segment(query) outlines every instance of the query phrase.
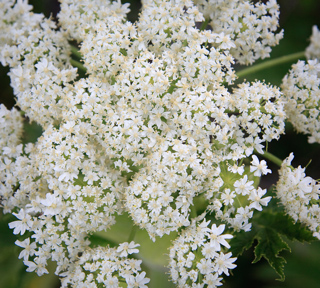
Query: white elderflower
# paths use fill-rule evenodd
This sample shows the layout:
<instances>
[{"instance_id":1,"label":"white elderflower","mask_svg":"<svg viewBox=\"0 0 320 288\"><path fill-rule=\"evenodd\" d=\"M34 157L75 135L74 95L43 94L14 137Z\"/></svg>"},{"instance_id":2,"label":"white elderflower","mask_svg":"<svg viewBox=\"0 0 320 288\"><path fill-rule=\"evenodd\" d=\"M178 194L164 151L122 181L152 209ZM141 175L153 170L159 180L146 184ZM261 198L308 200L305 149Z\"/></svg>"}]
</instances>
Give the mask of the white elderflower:
<instances>
[{"instance_id":1,"label":"white elderflower","mask_svg":"<svg viewBox=\"0 0 320 288\"><path fill-rule=\"evenodd\" d=\"M263 153L261 147L261 142L268 141L268 142L274 139L278 139L281 134L284 133L285 121L284 103L281 99L282 95L278 88L257 81L252 83L242 83L233 92L232 97L234 109L240 113L236 120L239 126L238 141L239 145L244 145L249 148L256 149L259 153Z\"/></svg>"},{"instance_id":2,"label":"white elderflower","mask_svg":"<svg viewBox=\"0 0 320 288\"><path fill-rule=\"evenodd\" d=\"M310 38L310 45L307 47L305 52L306 54L307 59L318 59L319 62L320 58L320 32L317 26L315 24L312 28L312 34Z\"/></svg>"},{"instance_id":3,"label":"white elderflower","mask_svg":"<svg viewBox=\"0 0 320 288\"><path fill-rule=\"evenodd\" d=\"M11 213L15 216L20 220L14 221L9 223L9 227L10 229L14 229L13 233L22 235L27 231L25 230L29 230L32 224L31 216L30 215L26 213L24 209L22 209L18 212L20 213Z\"/></svg>"},{"instance_id":4,"label":"white elderflower","mask_svg":"<svg viewBox=\"0 0 320 288\"><path fill-rule=\"evenodd\" d=\"M259 211L262 211L262 206L267 206L272 197L270 196L262 198L266 193L268 191L265 189L261 189L259 186L257 190L255 190L255 189L251 191L251 193L248 199L252 201L249 207L252 208L254 208Z\"/></svg>"},{"instance_id":5,"label":"white elderflower","mask_svg":"<svg viewBox=\"0 0 320 288\"><path fill-rule=\"evenodd\" d=\"M223 225L223 224L218 227L217 228L216 224L212 224L212 226L209 232L210 234L209 239L210 237L210 241L209 245L216 251L220 251L221 249L221 245L225 246L226 248L230 248L230 246L225 239L231 239L233 236L229 234L225 234L221 235L222 233L225 229L225 225Z\"/></svg>"},{"instance_id":6,"label":"white elderflower","mask_svg":"<svg viewBox=\"0 0 320 288\"><path fill-rule=\"evenodd\" d=\"M271 170L267 168L267 164L265 160L259 161L258 157L256 155L252 155L252 161L250 167L250 172L254 172L254 176L256 176L260 177L261 175L265 175L272 172Z\"/></svg>"},{"instance_id":7,"label":"white elderflower","mask_svg":"<svg viewBox=\"0 0 320 288\"><path fill-rule=\"evenodd\" d=\"M20 138L22 135L23 130L21 129L23 128L22 117L17 109L13 108L12 109L11 111L6 108L3 104L0 104L0 140L0 146L1 154L5 147L12 149L19 144L20 144ZM16 156L18 155L13 155Z\"/></svg>"},{"instance_id":8,"label":"white elderflower","mask_svg":"<svg viewBox=\"0 0 320 288\"><path fill-rule=\"evenodd\" d=\"M248 177L246 174L244 177L236 181L235 181L234 185L235 191L237 194L248 195L254 188L254 186L252 184L255 182L253 181L248 181Z\"/></svg>"},{"instance_id":9,"label":"white elderflower","mask_svg":"<svg viewBox=\"0 0 320 288\"><path fill-rule=\"evenodd\" d=\"M99 287L102 285L106 287L119 287L119 283L123 282L126 283L127 287L147 287L146 284L151 280L145 277L146 273L142 271L140 266L142 261L131 258L126 258L126 256L117 251L117 247L113 248L105 247L98 247L96 248L87 248L69 270L62 279L62 287L67 287L71 285L73 287ZM132 242L131 242L134 247L138 245ZM136 251L131 253L138 252L137 248Z\"/></svg>"},{"instance_id":10,"label":"white elderflower","mask_svg":"<svg viewBox=\"0 0 320 288\"><path fill-rule=\"evenodd\" d=\"M250 231L251 227L250 219L251 219L255 210L262 211L263 206L267 206L271 198L270 196L262 197L266 194L267 190L256 186L253 175L254 173L248 171L249 169L244 174L236 173L227 168L232 164L236 165L233 161L229 163L220 163L221 166L220 179L216 185L216 187L211 186L211 191L205 193L205 197L209 200L210 205L208 207L209 210L215 213L215 217L227 223L237 231L241 230ZM214 188L215 192L212 191Z\"/></svg>"},{"instance_id":11,"label":"white elderflower","mask_svg":"<svg viewBox=\"0 0 320 288\"><path fill-rule=\"evenodd\" d=\"M143 1L138 20L133 24L126 19L129 4L123 4L119 1L89 0L62 0L57 23L41 14L31 13L32 7L26 1L0 0L0 62L10 68L9 74L19 109L8 110L0 105L0 199L5 213L11 212L18 219L8 224L15 235L28 233L29 237L15 244L23 249L20 253L28 272L34 271L39 275L46 274L48 261L56 262L56 273L61 279L62 287L146 287L150 280L140 266L142 261L135 258L139 245L132 241L121 243L114 247L91 247L90 238L95 233L106 232L116 221L115 215L127 214L140 229L145 229L152 240L175 231L181 232L170 250L170 272L172 280L180 287L220 287L223 274L228 276L236 260L229 251L231 234L224 233L227 225L236 230L249 231L254 210L261 211L271 198L265 196L266 190L257 187L256 178L271 172L265 163L253 155L250 166L248 159L256 149L261 154L265 142L277 139L284 130L285 115L279 89L260 82L241 84L230 93L225 84L232 85L236 78L233 63L248 64L260 58L268 57L272 46L277 44L283 33L276 33L278 22L278 6L275 0L271 0L264 4L237 0L215 0L203 1L174 0ZM298 168L287 177L298 190L297 196L305 205L309 199L318 201L318 186ZM24 125L22 115L41 126L41 134L34 143L20 143ZM319 231L312 216L320 215L314 202L308 211L304 207L295 218L305 223L318 235ZM213 212L215 218L226 223L209 227L204 214L195 218L201 201L206 212ZM318 102L313 101L305 114L316 119ZM304 88L314 90L319 86L316 77L310 77ZM315 62L309 62L309 72L319 71ZM210 26L199 28L208 22Z\"/></svg>"},{"instance_id":12,"label":"white elderflower","mask_svg":"<svg viewBox=\"0 0 320 288\"><path fill-rule=\"evenodd\" d=\"M130 243L126 242L120 244L116 251L119 253L120 253L120 257L125 257L129 255L127 254L138 253L139 251L139 250L135 248L141 245L139 244L137 244L132 241Z\"/></svg>"},{"instance_id":13,"label":"white elderflower","mask_svg":"<svg viewBox=\"0 0 320 288\"><path fill-rule=\"evenodd\" d=\"M25 249L21 251L19 255L19 259L23 258L24 261L27 261L29 257L34 255L36 251L36 247L37 247L35 242L32 242L30 245L30 238L27 238L23 241L16 240L15 243L18 246L22 248L24 248Z\"/></svg>"},{"instance_id":14,"label":"white elderflower","mask_svg":"<svg viewBox=\"0 0 320 288\"><path fill-rule=\"evenodd\" d=\"M293 158L293 153L291 153L289 157L284 160L279 171L280 177L276 187L277 195L284 207L287 213L296 221L298 221L304 224L313 232L313 236L320 239L320 217L319 219L320 211L319 202L320 188L320 184L310 177L305 175L305 168L298 167L294 169L291 165Z\"/></svg>"},{"instance_id":15,"label":"white elderflower","mask_svg":"<svg viewBox=\"0 0 320 288\"><path fill-rule=\"evenodd\" d=\"M292 68L287 75L283 78L281 88L286 100L285 109L288 119L293 125L295 129L299 132L309 135L308 140L310 144L315 142L320 143L320 114L319 110L320 102L319 98L320 92L320 77L319 79L320 65L318 60L308 60L308 62L300 61L293 65Z\"/></svg>"},{"instance_id":16,"label":"white elderflower","mask_svg":"<svg viewBox=\"0 0 320 288\"><path fill-rule=\"evenodd\" d=\"M198 221L193 220L190 226L183 230L179 237L173 242L173 245L170 249L170 258L169 267L172 280L180 287L206 287L203 285L211 283L212 286L207 287L216 287L221 285L222 278L217 277L222 274L229 275L229 269L235 269L236 265L232 263L235 262L236 258L231 258L231 252L226 253L227 249L230 247L226 239L231 239L233 235L227 234L222 234L225 228L224 224L217 227L214 223L210 229L206 228L210 221L201 221L199 218ZM186 264L190 261L194 262L192 266ZM190 253L198 256L190 258ZM186 248L182 252L181 248L182 246Z\"/></svg>"},{"instance_id":17,"label":"white elderflower","mask_svg":"<svg viewBox=\"0 0 320 288\"><path fill-rule=\"evenodd\" d=\"M231 53L238 62L246 65L251 64L258 59L263 59L270 56L271 47L277 45L283 36L283 31L277 32L279 24L279 6L275 0L268 1L264 4L259 2L254 4L253 1L231 0L222 1L218 0L196 0L195 2L205 17L210 19L209 23L215 33L224 33L232 40L235 46L231 48Z\"/></svg>"},{"instance_id":18,"label":"white elderflower","mask_svg":"<svg viewBox=\"0 0 320 288\"><path fill-rule=\"evenodd\" d=\"M61 10L58 15L59 22L64 30L70 35L70 38L75 39L79 41L83 40L86 36L86 32L90 31L95 30L96 24L96 19L110 20L112 19L116 20L120 22L129 11L129 3L121 4L120 1L106 1L84 0L61 0Z\"/></svg>"}]
</instances>

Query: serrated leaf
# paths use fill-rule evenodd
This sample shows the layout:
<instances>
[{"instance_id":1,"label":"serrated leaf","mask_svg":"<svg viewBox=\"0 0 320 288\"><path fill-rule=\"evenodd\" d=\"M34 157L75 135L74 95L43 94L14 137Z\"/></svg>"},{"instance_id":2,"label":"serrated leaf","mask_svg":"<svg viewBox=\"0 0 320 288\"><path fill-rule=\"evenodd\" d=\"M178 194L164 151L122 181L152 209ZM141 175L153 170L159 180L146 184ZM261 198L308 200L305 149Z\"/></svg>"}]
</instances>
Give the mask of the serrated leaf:
<instances>
[{"instance_id":1,"label":"serrated leaf","mask_svg":"<svg viewBox=\"0 0 320 288\"><path fill-rule=\"evenodd\" d=\"M230 242L232 254L236 256L241 255L244 251L249 249L256 241L257 243L254 249L255 257L253 263L258 262L262 257L266 259L270 265L280 277L278 280L283 281L285 277L283 269L286 261L280 254L285 250L290 251L290 248L284 239L295 240L302 242L309 242L315 239L313 238L311 231L299 223L295 223L288 215L284 214L284 211L276 213L266 210L262 212L254 215L252 223L253 223L251 231L237 233Z\"/></svg>"},{"instance_id":2,"label":"serrated leaf","mask_svg":"<svg viewBox=\"0 0 320 288\"><path fill-rule=\"evenodd\" d=\"M288 245L274 229L265 227L258 231L256 238L259 241L254 250L255 256L253 263L258 262L263 256L267 260L270 265L276 272L280 277L279 281L284 281L285 277L283 269L284 269L284 265L286 261L279 253L284 250L292 251Z\"/></svg>"},{"instance_id":3,"label":"serrated leaf","mask_svg":"<svg viewBox=\"0 0 320 288\"><path fill-rule=\"evenodd\" d=\"M300 242L310 242L316 239L312 236L312 232L300 223L294 223L294 220L289 216L283 213L278 213L262 212L257 218L257 222L261 225L267 227L271 227L275 230L282 235L286 236L289 240L296 240Z\"/></svg>"},{"instance_id":4,"label":"serrated leaf","mask_svg":"<svg viewBox=\"0 0 320 288\"><path fill-rule=\"evenodd\" d=\"M232 238L230 242L231 250L233 256L238 256L242 254L243 254L244 251L250 249L251 245L252 246L255 239L256 233L252 230L248 232L242 231L238 233Z\"/></svg>"}]
</instances>

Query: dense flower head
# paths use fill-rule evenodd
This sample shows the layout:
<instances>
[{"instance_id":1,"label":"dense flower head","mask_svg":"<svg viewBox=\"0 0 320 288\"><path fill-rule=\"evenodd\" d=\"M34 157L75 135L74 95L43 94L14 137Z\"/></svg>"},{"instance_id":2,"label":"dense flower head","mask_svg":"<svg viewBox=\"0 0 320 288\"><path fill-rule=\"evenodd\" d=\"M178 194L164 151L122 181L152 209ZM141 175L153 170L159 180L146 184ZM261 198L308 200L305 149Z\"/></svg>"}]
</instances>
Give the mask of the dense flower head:
<instances>
[{"instance_id":1,"label":"dense flower head","mask_svg":"<svg viewBox=\"0 0 320 288\"><path fill-rule=\"evenodd\" d=\"M94 233L108 230L116 221L114 216L127 213L136 225L146 230L152 240L175 231L180 233L170 249L170 271L172 280L181 287L215 287L221 285L221 274L229 275L229 270L235 268L228 241L233 235L223 233L224 229L249 231L254 210L261 211L271 199L266 190L258 187L258 178L271 172L266 163L254 155L255 151L262 154L265 143L277 139L284 131L285 116L283 97L279 89L263 82L245 82L232 89L236 75L233 67L236 62L247 64L268 56L272 46L277 44L283 33L276 33L278 22L278 4L273 0L263 4L253 4L249 1L210 1L168 0L144 1L139 18L135 23L127 22L128 5L118 1L88 0L61 0L61 10L58 16L59 23L31 11L32 7L25 0L13 1L0 0L0 62L10 67L9 75L18 106L25 114L25 120L17 109L8 110L1 104L0 109L1 138L0 143L0 187L1 205L6 213L12 213L17 219L9 224L14 233L23 237L15 243L24 250L19 253L29 271L34 271L39 275L47 273L47 263L52 260L57 263L56 274L61 277L62 287L118 287L121 280L129 287L145 287L149 280L140 267L141 262L130 254L137 253L139 244L124 242L115 247L93 247L89 237ZM38 123L43 131L35 142L21 144L22 120ZM214 217L220 225L214 223L209 227L204 214L197 218L196 202L199 198L205 205L202 211ZM319 71L317 62L309 62L308 72ZM314 89L318 82L303 85L308 89Z\"/></svg>"},{"instance_id":2,"label":"dense flower head","mask_svg":"<svg viewBox=\"0 0 320 288\"><path fill-rule=\"evenodd\" d=\"M222 285L221 281L223 277L218 277L222 274L229 275L229 270L234 268L237 266L232 262L235 262L236 258L231 258L232 253L228 251L229 245L226 239L231 239L232 235L223 233L225 225L216 226L216 224L213 224L210 229L208 226L210 221L199 219L197 221L193 220L190 226L182 232L180 236L174 241L169 253L170 259L169 266L170 270L170 274L174 283L178 284L178 287L216 287Z\"/></svg>"},{"instance_id":3,"label":"dense flower head","mask_svg":"<svg viewBox=\"0 0 320 288\"><path fill-rule=\"evenodd\" d=\"M305 169L300 166L297 168L292 168L291 163L294 157L293 153L284 160L280 170L279 169L280 178L276 186L276 192L288 215L292 217L295 222L299 221L304 224L313 232L313 236L320 239L320 205L319 207L320 199L320 186L319 182L310 177L305 175Z\"/></svg>"},{"instance_id":4,"label":"dense flower head","mask_svg":"<svg viewBox=\"0 0 320 288\"><path fill-rule=\"evenodd\" d=\"M257 144L267 141L269 142L274 139L278 139L280 135L284 133L284 121L286 117L284 110L284 102L280 91L277 87L273 87L270 85L257 81L252 83L241 83L238 88L233 91L232 104L234 110L238 111L240 115L236 117L236 121L241 129L241 134L237 136L245 143L251 142L255 143L254 148L262 153L261 149Z\"/></svg>"},{"instance_id":5,"label":"dense flower head","mask_svg":"<svg viewBox=\"0 0 320 288\"><path fill-rule=\"evenodd\" d=\"M283 36L283 30L277 33L279 17L279 7L276 0L271 0L265 3L251 3L254 1L232 0L196 0L195 2L206 19L210 19L209 23L214 31L228 35L235 45L230 51L234 58L241 64L251 64L258 59L263 59L270 56L271 47L277 45Z\"/></svg>"},{"instance_id":6,"label":"dense flower head","mask_svg":"<svg viewBox=\"0 0 320 288\"><path fill-rule=\"evenodd\" d=\"M4 10L0 9L1 13L5 14L1 17L0 42L1 47L0 58L1 65L9 65L11 68L9 75L11 79L11 84L19 107L31 121L35 121L44 127L49 124L52 124L62 118L61 111L62 111L59 100L63 95L69 93L69 83L75 79L77 70L70 65L70 47L64 33L57 29L57 26L53 20L44 18L44 15L31 12L32 6L28 5L26 1L1 1L1 5L4 6Z\"/></svg>"},{"instance_id":7,"label":"dense flower head","mask_svg":"<svg viewBox=\"0 0 320 288\"><path fill-rule=\"evenodd\" d=\"M294 64L289 72L284 78L281 86L283 93L286 98L285 110L289 121L293 124L294 128L299 132L309 135L308 141L312 143L316 142L320 144L320 80L319 76L320 70L320 65L317 59L313 60L308 60L307 62L299 61L295 64Z\"/></svg>"},{"instance_id":8,"label":"dense flower head","mask_svg":"<svg viewBox=\"0 0 320 288\"><path fill-rule=\"evenodd\" d=\"M63 278L61 287L81 287L85 288L86 287L94 288L103 286L104 287L116 288L121 286L122 282L126 283L126 287L131 288L137 287L146 288L146 284L151 280L145 277L146 273L147 272L141 271L141 261L133 258L128 258L119 251L120 247L129 244L127 243L121 243L118 248L102 247L90 248L83 252L77 261L74 263L70 273L68 273L67 277ZM130 254L138 252L138 249L134 249Z\"/></svg>"},{"instance_id":9,"label":"dense flower head","mask_svg":"<svg viewBox=\"0 0 320 288\"><path fill-rule=\"evenodd\" d=\"M23 131L23 118L20 112L15 108L8 110L2 103L0 106L0 149L1 153L0 160L0 193L1 205L3 208L4 213L10 212L17 204L12 197L15 192L15 187L17 183L17 174L23 174L22 170L17 169L16 164L12 157L17 158L22 151L23 147L21 143L21 138Z\"/></svg>"},{"instance_id":10,"label":"dense flower head","mask_svg":"<svg viewBox=\"0 0 320 288\"><path fill-rule=\"evenodd\" d=\"M6 151L8 151L14 147L20 144L20 140L23 132L23 118L20 113L15 107L10 110L8 110L4 104L0 104L0 141L0 148L1 152L6 146Z\"/></svg>"},{"instance_id":11,"label":"dense flower head","mask_svg":"<svg viewBox=\"0 0 320 288\"><path fill-rule=\"evenodd\" d=\"M305 52L308 59L318 59L319 62L320 58L320 32L317 26L315 24L312 28L312 34L310 38L310 45L307 47Z\"/></svg>"},{"instance_id":12,"label":"dense flower head","mask_svg":"<svg viewBox=\"0 0 320 288\"><path fill-rule=\"evenodd\" d=\"M262 206L267 206L271 198L270 196L264 197L268 190L257 187L256 181L260 178L255 177L258 171L264 175L271 172L263 161L259 162L259 160L254 154L253 156L252 165L245 171L244 167L237 164L237 162L229 161L220 164L221 170L220 176L216 178L214 184L204 195L209 201L208 209L214 212L216 218L220 219L227 223L237 231L243 230L246 231L251 231L251 225L250 220L253 216L255 210L262 211ZM264 167L259 168L262 164Z\"/></svg>"},{"instance_id":13,"label":"dense flower head","mask_svg":"<svg viewBox=\"0 0 320 288\"><path fill-rule=\"evenodd\" d=\"M110 23L115 20L121 22L126 18L126 14L130 11L128 3L123 4L119 1L93 0L60 0L60 11L58 15L59 23L63 31L67 34L70 39L82 41L87 37L88 33L95 31L97 22L102 21Z\"/></svg>"},{"instance_id":14,"label":"dense flower head","mask_svg":"<svg viewBox=\"0 0 320 288\"><path fill-rule=\"evenodd\" d=\"M3 196L3 205L8 211L16 207L22 208L18 214L14 213L18 220L10 223L10 228L14 229L14 234L23 234L27 231L32 232L31 238L35 239L36 247L35 258L29 259L24 258L24 262L30 271L36 270L39 275L46 273L45 265L49 259L56 261L58 266L56 272L59 275L70 268L78 253L87 248L90 243L86 238L90 233L107 229L115 223L113 214L122 212L120 205L118 191L123 190L122 185L126 185L125 181L114 168L108 166L108 160L100 155L93 141L89 143L79 135L73 134L66 128L71 126L66 124L59 130L49 126L35 144L30 144L22 151L18 157L8 152L8 157L12 158L13 177L7 172L4 178L4 187L11 187L15 194ZM28 168L28 173L21 172ZM13 189L19 183L18 189Z\"/></svg>"}]
</instances>

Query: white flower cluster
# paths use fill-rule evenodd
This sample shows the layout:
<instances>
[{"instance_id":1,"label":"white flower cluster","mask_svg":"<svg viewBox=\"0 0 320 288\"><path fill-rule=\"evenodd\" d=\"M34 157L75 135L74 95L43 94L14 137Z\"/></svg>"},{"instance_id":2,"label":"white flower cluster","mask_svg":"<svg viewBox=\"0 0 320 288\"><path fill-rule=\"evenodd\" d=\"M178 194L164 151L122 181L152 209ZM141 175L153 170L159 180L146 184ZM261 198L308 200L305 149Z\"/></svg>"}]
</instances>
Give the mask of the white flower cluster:
<instances>
[{"instance_id":1,"label":"white flower cluster","mask_svg":"<svg viewBox=\"0 0 320 288\"><path fill-rule=\"evenodd\" d=\"M62 278L62 287L71 287L87 288L102 287L115 288L122 287L123 283L126 283L126 288L136 288L134 287L146 288L146 284L151 280L145 277L146 273L141 271L141 267L140 267L142 260L138 260L133 258L127 258L128 254L137 253L140 251L134 247L140 246L133 242L129 243L125 242L120 244L118 248L99 247L86 250L79 258L75 264L72 271L67 274L66 277Z\"/></svg>"},{"instance_id":2,"label":"white flower cluster","mask_svg":"<svg viewBox=\"0 0 320 288\"><path fill-rule=\"evenodd\" d=\"M113 213L121 211L118 193L126 184L118 172L108 165L108 161L97 149L94 142L88 143L84 137L70 133L68 124L64 124L59 130L49 126L35 144L28 144L18 156L11 151L6 154L10 160L8 164L5 157L1 163L1 169L4 176L2 180L4 184L2 188L13 192L6 197L2 195L2 204L7 212L16 207L21 208L18 213L13 213L19 220L10 223L10 228L14 229L14 233L23 235L26 231L30 231L37 247L33 261L29 261L28 257L24 257L24 263L30 267L29 272L35 270L40 275L47 272L45 268L47 262L50 258L58 263L56 273L60 275L72 266L79 253L85 251L90 243L86 239L89 234L95 231L103 231L115 223Z\"/></svg>"},{"instance_id":3,"label":"white flower cluster","mask_svg":"<svg viewBox=\"0 0 320 288\"><path fill-rule=\"evenodd\" d=\"M212 30L199 29L199 23L206 20L192 1L145 1L138 21L133 24L126 20L128 4L96 0L62 0L58 29L56 24L42 15L32 13L27 1L0 0L0 62L10 66L9 76L17 99L17 104L29 119L41 125L44 132L35 143L19 144L23 121L16 110L9 112L2 105L0 111L1 139L0 173L1 179L1 203L6 213L11 212L18 220L9 224L15 235L30 232L31 236L16 244L24 249L19 256L28 267L26 271L35 271L40 275L47 273L46 265L50 259L57 262L56 274L64 277L63 283L70 283L77 287L96 287L103 283L108 287L119 285L115 277L123 277L130 287L144 287L147 282L144 272L140 273L140 262L129 258L122 245L117 248L91 248L88 238L92 233L106 230L115 223L115 214L128 212L136 224L147 230L151 239L190 226L180 237L180 241L195 245L188 249L189 254L198 249L202 259L197 265L199 273L189 267L188 277L194 282L203 274L203 284L213 288L221 282L218 276L235 267L230 253L225 254L220 245L230 248L226 241L230 235L223 235L224 226L207 228L208 222L193 224L191 214L195 197L204 197L209 203L207 209L215 212L216 216L238 230L250 230L249 220L255 210L260 210L269 203L270 197L263 197L266 192L253 183L254 179L270 172L265 163L253 155L255 149L261 154L264 143L278 138L284 130L285 115L279 89L261 82L243 83L231 92L225 86L235 80L233 55L240 63L250 63L260 57L266 57L271 46L277 43L281 34L273 34L277 27L278 7L275 1L257 5L242 1L226 1L229 11L220 0L214 20L220 19L221 23L212 23ZM73 66L69 41L78 41L86 73L82 79ZM181 269L178 275L172 269L172 277L177 283L179 277L186 278ZM233 16L234 23L230 23L223 18L238 10L239 14ZM245 167L241 162L252 155L252 162ZM128 244L128 249L135 254L134 244ZM177 248L173 248L172 259L176 258Z\"/></svg>"},{"instance_id":4,"label":"white flower cluster","mask_svg":"<svg viewBox=\"0 0 320 288\"><path fill-rule=\"evenodd\" d=\"M9 75L11 79L11 85L17 100L17 104L23 112L24 111L31 121L35 121L45 127L50 124L60 121L63 117L63 108L61 104L60 98L69 93L71 88L69 83L75 79L77 70L71 66L69 57L70 51L67 39L63 32L57 30L55 22L49 19L45 19L42 14L36 14L31 12L32 6L28 5L26 1L3 1L0 2L1 6L0 13L0 37L1 43L0 61L3 66L9 65L11 68Z\"/></svg>"},{"instance_id":5,"label":"white flower cluster","mask_svg":"<svg viewBox=\"0 0 320 288\"><path fill-rule=\"evenodd\" d=\"M215 182L216 187L213 186L206 194L206 196L212 204L208 208L216 213L216 217L226 222L237 231L241 230L250 231L251 227L250 218L252 218L254 210L262 211L262 206L266 206L271 199L271 197L262 197L267 193L266 189L257 188L254 182L256 176L265 175L272 172L267 167L266 163L264 160L260 162L258 158L253 154L250 171L255 173L249 174L250 180L247 174L243 175L245 169L236 165L231 166L229 162L226 166L221 165L221 175ZM215 192L219 189L219 193Z\"/></svg>"},{"instance_id":6,"label":"white flower cluster","mask_svg":"<svg viewBox=\"0 0 320 288\"><path fill-rule=\"evenodd\" d=\"M280 178L276 186L277 197L278 197L284 206L286 211L296 222L298 221L305 225L313 232L313 236L320 239L320 183L310 177L305 175L305 168L299 167L294 169L291 165L294 156L292 152L289 157L284 160L280 170L279 169Z\"/></svg>"},{"instance_id":7,"label":"white flower cluster","mask_svg":"<svg viewBox=\"0 0 320 288\"><path fill-rule=\"evenodd\" d=\"M58 15L59 23L67 34L67 37L78 41L78 42L82 41L87 37L86 33L96 31L97 22L106 21L111 24L113 20L118 21L122 24L122 20L125 20L126 14L130 11L128 8L129 4L123 4L119 1L91 0L62 0L60 6L60 11Z\"/></svg>"},{"instance_id":8,"label":"white flower cluster","mask_svg":"<svg viewBox=\"0 0 320 288\"><path fill-rule=\"evenodd\" d=\"M23 147L20 139L22 135L23 131L23 119L19 111L14 108L10 111L5 106L1 104L0 107L0 149L1 153L0 160L0 193L1 205L5 214L12 211L10 210L16 206L16 204L12 197L15 192L16 178L15 164L12 160L11 155L16 158L22 151Z\"/></svg>"},{"instance_id":9,"label":"white flower cluster","mask_svg":"<svg viewBox=\"0 0 320 288\"><path fill-rule=\"evenodd\" d=\"M313 26L312 29L312 34L310 38L310 45L307 47L306 52L305 52L308 59L316 59L320 60L320 32L317 26Z\"/></svg>"},{"instance_id":10,"label":"white flower cluster","mask_svg":"<svg viewBox=\"0 0 320 288\"><path fill-rule=\"evenodd\" d=\"M292 68L284 78L281 85L282 91L286 99L285 109L288 119L297 131L310 135L308 139L309 143L313 143L315 142L320 143L320 104L320 63L316 60L308 60L307 63L300 61L292 66Z\"/></svg>"},{"instance_id":11,"label":"white flower cluster","mask_svg":"<svg viewBox=\"0 0 320 288\"><path fill-rule=\"evenodd\" d=\"M7 147L5 150L7 151L12 149L16 146L20 144L20 140L23 132L23 119L20 113L17 109L13 108L10 112L3 104L0 104L0 151L3 151L4 148Z\"/></svg>"},{"instance_id":12,"label":"white flower cluster","mask_svg":"<svg viewBox=\"0 0 320 288\"><path fill-rule=\"evenodd\" d=\"M276 0L271 0L265 3L251 3L254 1L234 0L196 0L195 2L206 19L210 19L209 23L213 30L219 33L224 33L230 36L235 45L230 51L234 58L241 64L251 64L258 59L263 59L270 56L271 47L277 45L283 36L283 30L276 34L274 33L278 30L279 8Z\"/></svg>"},{"instance_id":13,"label":"white flower cluster","mask_svg":"<svg viewBox=\"0 0 320 288\"><path fill-rule=\"evenodd\" d=\"M226 240L232 238L232 235L223 233L225 225L216 226L214 223L209 229L208 226L209 222L204 219L202 222L193 220L190 226L182 232L180 236L174 241L173 245L170 249L170 261L169 266L170 270L170 274L174 283L178 284L178 286L186 288L191 287L207 287L213 288L222 285L221 281L223 277L218 277L222 274L229 275L229 269L235 269L236 265L232 263L235 262L236 258L231 258L232 254L231 252L225 253L230 246Z\"/></svg>"}]
</instances>

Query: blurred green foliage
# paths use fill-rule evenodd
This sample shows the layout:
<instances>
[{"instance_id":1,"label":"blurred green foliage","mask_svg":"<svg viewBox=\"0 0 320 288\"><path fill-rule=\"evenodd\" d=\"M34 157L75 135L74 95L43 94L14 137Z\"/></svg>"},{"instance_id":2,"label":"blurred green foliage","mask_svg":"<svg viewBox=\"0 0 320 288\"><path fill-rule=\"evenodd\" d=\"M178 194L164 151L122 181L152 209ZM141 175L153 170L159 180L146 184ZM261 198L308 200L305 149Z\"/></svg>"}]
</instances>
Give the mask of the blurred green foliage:
<instances>
[{"instance_id":1,"label":"blurred green foliage","mask_svg":"<svg viewBox=\"0 0 320 288\"><path fill-rule=\"evenodd\" d=\"M227 278L223 287L228 288L248 287L275 288L282 287L299 288L303 287L314 288L319 287L320 279L319 267L320 241L315 241L310 244L302 244L288 240L291 248L291 253L287 252L283 254L287 262L284 269L286 277L284 282L276 281L277 276L267 262L263 260L255 264L250 263L254 260L254 253L252 249L244 252L237 260L237 268L232 271L233 275ZM274 48L271 57L273 58L305 50L314 24L320 26L320 0L277 0L281 8L280 25L284 32L284 38L278 46ZM59 282L54 273L54 264L50 264L51 274L40 277L33 273L26 273L24 264L18 258L20 248L13 244L18 239L8 227L8 223L16 219L11 215L3 215L0 210L0 287L7 288L36 288L41 287L52 288L59 287ZM305 166L311 159L315 160L308 166L307 174L315 178L320 178L320 144L308 144L306 136L296 134L291 125L287 125L286 133L278 142L274 142L269 145L269 150L279 157L284 158L288 156L290 152L294 151L295 157L293 164ZM168 239L154 243L138 232L136 242L142 241L145 250L141 251L149 267L148 276L153 279L149 287L174 287L167 283L167 274L164 278L164 270L159 266L164 260L166 248L169 244ZM282 77L286 74L292 63L287 64L268 69L247 77L248 81L259 79L275 85L280 85ZM8 74L9 69L0 65L0 102L10 108L15 104ZM57 0L30 0L29 3L33 5L36 13L43 12L46 17L51 16L55 17L60 8ZM26 119L24 138L24 142L34 142L41 132L41 128L35 124L29 124ZM130 2L132 11L128 16L130 21L135 21L141 5L139 0L121 1ZM116 239L109 239L115 241L121 239L123 231L133 224L121 219L123 226L113 229L121 229L117 231L113 230ZM269 175L262 180L262 185L269 186L276 182L276 176ZM158 252L160 248L161 256L153 265L149 264L154 260L154 252ZM277 167L270 165L270 168L276 171Z\"/></svg>"}]
</instances>

